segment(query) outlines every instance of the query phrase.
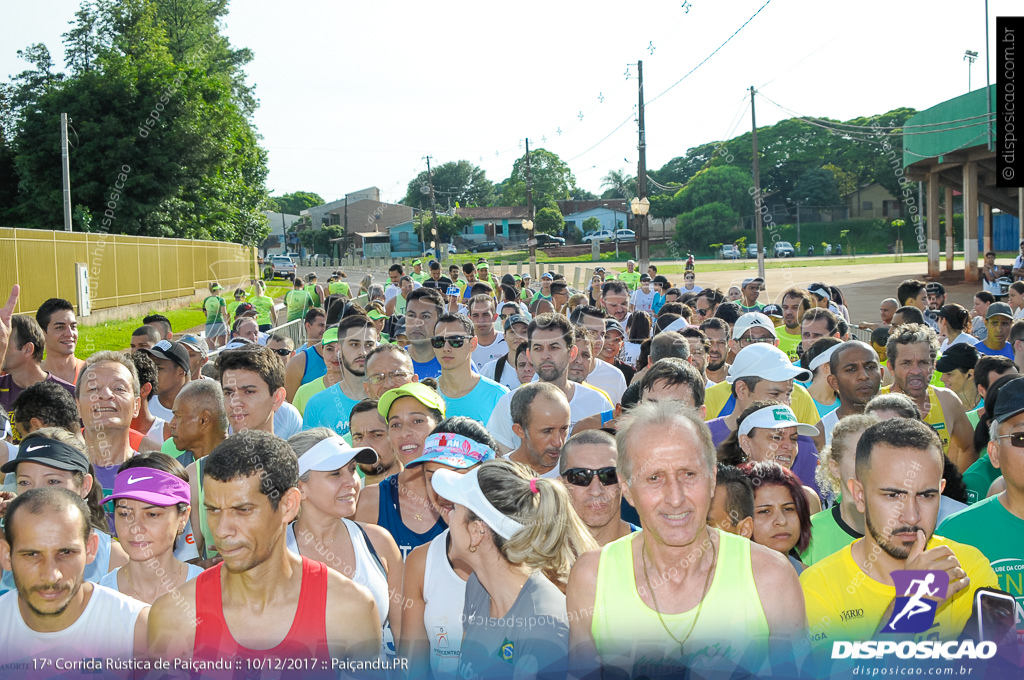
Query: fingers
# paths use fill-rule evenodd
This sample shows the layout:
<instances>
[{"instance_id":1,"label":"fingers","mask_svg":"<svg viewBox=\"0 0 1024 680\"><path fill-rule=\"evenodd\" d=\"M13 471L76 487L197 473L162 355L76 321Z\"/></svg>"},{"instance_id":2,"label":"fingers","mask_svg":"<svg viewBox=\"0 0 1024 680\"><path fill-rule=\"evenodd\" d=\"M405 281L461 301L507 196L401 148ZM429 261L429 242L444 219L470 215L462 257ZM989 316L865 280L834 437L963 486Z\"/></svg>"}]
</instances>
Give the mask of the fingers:
<instances>
[{"instance_id":1,"label":"fingers","mask_svg":"<svg viewBox=\"0 0 1024 680\"><path fill-rule=\"evenodd\" d=\"M13 314L13 311L16 305L20 292L20 287L18 284L14 284L6 304L0 311L0 319L4 319L9 320Z\"/></svg>"}]
</instances>

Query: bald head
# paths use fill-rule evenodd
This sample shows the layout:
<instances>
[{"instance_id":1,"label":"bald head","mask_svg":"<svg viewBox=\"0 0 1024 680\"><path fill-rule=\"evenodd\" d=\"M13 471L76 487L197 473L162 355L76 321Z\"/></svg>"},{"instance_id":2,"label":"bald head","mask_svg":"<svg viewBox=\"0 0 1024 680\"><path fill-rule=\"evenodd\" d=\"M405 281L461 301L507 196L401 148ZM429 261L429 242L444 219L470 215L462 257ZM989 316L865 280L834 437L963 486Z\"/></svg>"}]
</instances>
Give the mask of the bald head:
<instances>
[{"instance_id":1,"label":"bald head","mask_svg":"<svg viewBox=\"0 0 1024 680\"><path fill-rule=\"evenodd\" d=\"M892 317L900 305L895 298L885 298L880 305L880 315L883 324L890 325L892 322Z\"/></svg>"},{"instance_id":2,"label":"bald head","mask_svg":"<svg viewBox=\"0 0 1024 680\"><path fill-rule=\"evenodd\" d=\"M879 358L878 354L871 345L858 340L852 340L837 345L829 359L830 369L833 375L839 372L842 362L842 355L853 349L857 349L869 352L877 362Z\"/></svg>"},{"instance_id":3,"label":"bald head","mask_svg":"<svg viewBox=\"0 0 1024 680\"><path fill-rule=\"evenodd\" d=\"M216 380L196 380L188 383L183 387L176 397L175 404L182 403L188 403L197 415L205 411L210 413L214 425L222 432L226 433L228 428L228 421L224 403L224 398L221 386Z\"/></svg>"}]
</instances>

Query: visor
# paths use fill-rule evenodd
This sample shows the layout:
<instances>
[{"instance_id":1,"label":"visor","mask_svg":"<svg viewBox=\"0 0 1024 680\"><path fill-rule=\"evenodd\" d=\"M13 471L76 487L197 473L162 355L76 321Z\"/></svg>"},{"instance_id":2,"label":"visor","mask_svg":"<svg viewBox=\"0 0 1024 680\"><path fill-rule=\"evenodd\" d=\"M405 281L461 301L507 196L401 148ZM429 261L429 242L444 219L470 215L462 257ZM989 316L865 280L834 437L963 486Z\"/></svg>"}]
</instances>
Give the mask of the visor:
<instances>
[{"instance_id":1,"label":"visor","mask_svg":"<svg viewBox=\"0 0 1024 680\"><path fill-rule=\"evenodd\" d=\"M431 483L434 489L439 495L453 503L461 505L470 510L506 541L525 527L519 522L501 513L487 500L478 483L479 466L464 475L448 470L438 470L432 477Z\"/></svg>"},{"instance_id":2,"label":"visor","mask_svg":"<svg viewBox=\"0 0 1024 680\"><path fill-rule=\"evenodd\" d=\"M753 428L770 429L782 429L796 426L798 435L815 436L819 434L818 429L814 426L799 423L792 409L784 405L774 405L756 411L744 419L738 430L737 435L748 435Z\"/></svg>"},{"instance_id":3,"label":"visor","mask_svg":"<svg viewBox=\"0 0 1024 680\"><path fill-rule=\"evenodd\" d=\"M374 449L368 447L356 448L351 448L345 445L345 441L341 437L331 436L319 442L298 458L298 468L300 476L311 470L326 472L338 470L346 466L354 459L358 463L371 465L377 462L378 457Z\"/></svg>"},{"instance_id":4,"label":"visor","mask_svg":"<svg viewBox=\"0 0 1024 680\"><path fill-rule=\"evenodd\" d=\"M162 507L170 507L180 503L191 504L191 493L189 483L172 474L152 468L142 467L133 467L119 473L115 479L113 493L102 500L103 504L116 499L130 499Z\"/></svg>"}]
</instances>

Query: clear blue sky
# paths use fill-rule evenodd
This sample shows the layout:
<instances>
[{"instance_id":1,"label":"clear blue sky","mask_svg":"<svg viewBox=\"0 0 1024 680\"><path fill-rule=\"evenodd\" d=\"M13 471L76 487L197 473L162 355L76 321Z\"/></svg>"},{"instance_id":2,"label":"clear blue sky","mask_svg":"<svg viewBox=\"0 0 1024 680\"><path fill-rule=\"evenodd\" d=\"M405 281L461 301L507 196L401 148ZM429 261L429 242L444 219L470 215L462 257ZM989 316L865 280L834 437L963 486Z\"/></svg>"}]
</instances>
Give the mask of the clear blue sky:
<instances>
[{"instance_id":1,"label":"clear blue sky","mask_svg":"<svg viewBox=\"0 0 1024 680\"><path fill-rule=\"evenodd\" d=\"M381 0L370 2L234 0L225 30L233 43L255 51L248 72L261 104L254 121L269 152L268 188L276 194L299 190L315 191L329 201L372 184L381 188L385 200L399 200L430 154L436 164L465 158L481 166L495 183L508 176L525 137L568 160L581 186L597 193L608 170L636 171L636 126L630 117L637 100L637 81L624 79L627 64L643 59L648 102L683 77L764 4L764 0L691 0L688 14L679 0L560 2L481 3L464 0L418 3ZM967 48L982 53L972 72L971 88L985 86L985 17L983 0L892 1L772 0L754 20L695 73L651 103L647 110L648 166L655 169L694 146L750 129L747 88L753 84L775 101L799 113L843 120L906 106L923 109L967 91L968 65L962 58ZM79 4L76 0L6 3L0 34L0 76L25 69L15 52L35 41L47 44L59 65L64 62L60 39ZM992 36L997 15L1024 14L1024 2L992 0L989 11ZM757 106L759 126L790 116L761 100Z\"/></svg>"}]
</instances>

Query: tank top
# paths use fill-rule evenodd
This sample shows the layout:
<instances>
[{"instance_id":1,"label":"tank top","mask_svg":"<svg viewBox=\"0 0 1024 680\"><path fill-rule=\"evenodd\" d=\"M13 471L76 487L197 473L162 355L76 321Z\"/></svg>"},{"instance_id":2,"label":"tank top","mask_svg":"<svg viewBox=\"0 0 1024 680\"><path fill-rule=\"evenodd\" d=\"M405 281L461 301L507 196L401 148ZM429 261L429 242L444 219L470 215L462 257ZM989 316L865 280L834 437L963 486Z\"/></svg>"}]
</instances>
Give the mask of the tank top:
<instances>
[{"instance_id":1,"label":"tank top","mask_svg":"<svg viewBox=\"0 0 1024 680\"><path fill-rule=\"evenodd\" d=\"M307 284L305 287L306 292L308 293L313 301L313 307L320 307L321 303L320 298L316 290L316 284Z\"/></svg>"},{"instance_id":2,"label":"tank top","mask_svg":"<svg viewBox=\"0 0 1024 680\"><path fill-rule=\"evenodd\" d=\"M404 561L407 557L409 552L414 548L430 541L445 531L448 527L443 520L439 518L433 527L423 534L416 533L407 527L402 521L399 503L398 476L396 472L378 484L380 494L377 524L391 533L401 552Z\"/></svg>"},{"instance_id":3,"label":"tank top","mask_svg":"<svg viewBox=\"0 0 1024 680\"><path fill-rule=\"evenodd\" d=\"M121 569L121 566L103 576L99 584L119 592L118 581L117 575ZM203 573L203 568L192 564L186 564L187 570L186 581L193 580Z\"/></svg>"},{"instance_id":4,"label":"tank top","mask_svg":"<svg viewBox=\"0 0 1024 680\"><path fill-rule=\"evenodd\" d=\"M19 596L16 590L0 596L0 659L5 664L28 660L27 669L33 668L32 659L62 657L67 660L100 659L134 659L134 640L135 628L140 612L150 606L102 586L96 585L84 609L76 621L63 630L51 632L36 632L27 626L19 610ZM51 665L46 673L39 671L37 677L70 676L90 671L69 671L65 674L54 672ZM31 675L31 671L7 671L3 673L4 677L19 677ZM105 677L128 677L131 672L115 673L103 671Z\"/></svg>"},{"instance_id":5,"label":"tank top","mask_svg":"<svg viewBox=\"0 0 1024 680\"><path fill-rule=\"evenodd\" d=\"M204 502L205 496L202 468L206 457L195 460L196 466L197 483L198 491L198 497L197 501L199 510L199 530L204 540L204 553L200 558L207 559L217 556L217 552L212 533L207 520L207 515Z\"/></svg>"},{"instance_id":6,"label":"tank top","mask_svg":"<svg viewBox=\"0 0 1024 680\"><path fill-rule=\"evenodd\" d=\"M422 592L424 600L424 625L430 646L431 653L430 658L431 670L434 678L455 677L458 669L463 631L463 604L465 599L466 583L456 574L447 557L447 544L449 533L447 529L429 543L424 568Z\"/></svg>"},{"instance_id":7,"label":"tank top","mask_svg":"<svg viewBox=\"0 0 1024 680\"><path fill-rule=\"evenodd\" d=\"M315 345L311 346L307 345L304 349L297 350L305 353L306 357L304 371L301 382L303 385L326 375L326 365L323 358L317 350Z\"/></svg>"},{"instance_id":8,"label":"tank top","mask_svg":"<svg viewBox=\"0 0 1024 680\"><path fill-rule=\"evenodd\" d=\"M297 608L291 627L283 640L273 648L262 650L243 647L235 640L224 618L221 579L222 563L205 571L196 580L196 628L193 659L211 661L228 658L291 659L314 659L330 662L326 629L326 607L328 567L319 562L302 558L301 585Z\"/></svg>"},{"instance_id":9,"label":"tank top","mask_svg":"<svg viewBox=\"0 0 1024 680\"><path fill-rule=\"evenodd\" d=\"M162 445L165 440L164 433L164 426L168 423L163 419L158 417L154 417L154 422L150 429L147 432L145 436Z\"/></svg>"},{"instance_id":10,"label":"tank top","mask_svg":"<svg viewBox=\"0 0 1024 680\"><path fill-rule=\"evenodd\" d=\"M667 636L657 613L643 602L638 593L633 566L632 545L643 532L633 533L606 545L601 552L598 570L592 632L597 650L605 664L627 671L631 676L644 674L652 676L704 669L756 671L764 661L769 629L753 577L748 539L718 530L719 543L715 571L699 616L694 624L698 606L679 614L662 614L661 618L677 638L682 639L693 624L693 630L684 647L685 656L681 656L678 645Z\"/></svg>"},{"instance_id":11,"label":"tank top","mask_svg":"<svg viewBox=\"0 0 1024 680\"><path fill-rule=\"evenodd\" d=\"M93 561L85 566L83 580L99 584L107 574L109 570L112 537L106 533L93 528L92 533L99 537L99 542L96 557ZM0 583L0 593L4 593L15 589L12 571L4 571Z\"/></svg>"},{"instance_id":12,"label":"tank top","mask_svg":"<svg viewBox=\"0 0 1024 680\"><path fill-rule=\"evenodd\" d=\"M333 282L328 285L328 291L330 295L338 295L349 296L350 291L348 283L342 282Z\"/></svg>"},{"instance_id":13,"label":"tank top","mask_svg":"<svg viewBox=\"0 0 1024 680\"><path fill-rule=\"evenodd\" d=\"M939 436L943 446L943 453L948 452L950 439L950 432L946 422L941 404L933 386L928 384L927 391L927 395L929 400L928 411L923 418L923 422L931 426ZM889 394L892 386L881 387L880 394Z\"/></svg>"}]
</instances>

